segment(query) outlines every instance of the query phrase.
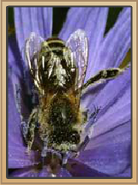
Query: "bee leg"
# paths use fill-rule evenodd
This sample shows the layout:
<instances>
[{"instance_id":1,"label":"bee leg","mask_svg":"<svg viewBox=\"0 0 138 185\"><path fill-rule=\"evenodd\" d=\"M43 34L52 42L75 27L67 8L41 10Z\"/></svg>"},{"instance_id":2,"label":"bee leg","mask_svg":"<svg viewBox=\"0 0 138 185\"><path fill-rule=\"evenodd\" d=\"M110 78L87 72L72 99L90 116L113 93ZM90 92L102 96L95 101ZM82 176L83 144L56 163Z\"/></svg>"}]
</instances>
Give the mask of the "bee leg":
<instances>
[{"instance_id":1,"label":"bee leg","mask_svg":"<svg viewBox=\"0 0 138 185\"><path fill-rule=\"evenodd\" d=\"M22 112L22 108L21 104L22 100L21 95L21 89L19 85L17 84L15 84L14 87L15 98L15 102L17 110L19 113L21 121L21 131L23 135L23 137L25 140L26 142L26 136L28 132L28 125L25 120Z\"/></svg>"},{"instance_id":2,"label":"bee leg","mask_svg":"<svg viewBox=\"0 0 138 185\"><path fill-rule=\"evenodd\" d=\"M30 116L28 121L28 125L26 129L28 129L28 131L25 137L27 144L27 151L25 151L29 154L31 150L34 139L35 133L34 132L36 127L37 121L37 111L38 113L37 109L33 109L33 110Z\"/></svg>"},{"instance_id":3,"label":"bee leg","mask_svg":"<svg viewBox=\"0 0 138 185\"><path fill-rule=\"evenodd\" d=\"M79 145L78 150L80 152L84 150L90 139L90 137L88 136L86 136L83 142Z\"/></svg>"},{"instance_id":4,"label":"bee leg","mask_svg":"<svg viewBox=\"0 0 138 185\"><path fill-rule=\"evenodd\" d=\"M14 84L14 88L13 86L14 90L15 102L15 103L17 110L18 111L20 115L21 121L23 121L22 109L21 105L22 101L21 94L21 89L19 85L18 84Z\"/></svg>"},{"instance_id":5,"label":"bee leg","mask_svg":"<svg viewBox=\"0 0 138 185\"><path fill-rule=\"evenodd\" d=\"M63 154L62 163L63 166L67 164L70 153L68 152L67 152Z\"/></svg>"},{"instance_id":6,"label":"bee leg","mask_svg":"<svg viewBox=\"0 0 138 185\"><path fill-rule=\"evenodd\" d=\"M38 94L36 89L35 88L34 86L32 89L32 103L34 106L38 105L38 100L39 102L38 98Z\"/></svg>"},{"instance_id":7,"label":"bee leg","mask_svg":"<svg viewBox=\"0 0 138 185\"><path fill-rule=\"evenodd\" d=\"M26 121L21 121L21 132L23 136L25 142L27 143L27 135L29 127L28 123L24 122Z\"/></svg>"},{"instance_id":8,"label":"bee leg","mask_svg":"<svg viewBox=\"0 0 138 185\"><path fill-rule=\"evenodd\" d=\"M87 121L88 117L88 109L86 110L82 110L81 114L82 112L82 123L85 123Z\"/></svg>"},{"instance_id":9,"label":"bee leg","mask_svg":"<svg viewBox=\"0 0 138 185\"><path fill-rule=\"evenodd\" d=\"M48 138L46 136L43 140L43 144L44 144L41 154L42 157L46 157L47 153L47 151L48 147L47 149Z\"/></svg>"},{"instance_id":10,"label":"bee leg","mask_svg":"<svg viewBox=\"0 0 138 185\"><path fill-rule=\"evenodd\" d=\"M85 90L88 86L93 85L97 83L100 83L105 81L106 80L114 79L115 78L124 72L126 68L122 69L118 68L110 68L108 69L102 70L97 74L93 77L88 80L81 88L83 89L81 90Z\"/></svg>"},{"instance_id":11,"label":"bee leg","mask_svg":"<svg viewBox=\"0 0 138 185\"><path fill-rule=\"evenodd\" d=\"M97 108L94 104L93 107L94 105L94 110L92 114L90 116L90 120L92 117L93 121L92 120L93 124L96 120L98 114L101 109L100 105L99 108L97 105Z\"/></svg>"},{"instance_id":12,"label":"bee leg","mask_svg":"<svg viewBox=\"0 0 138 185\"><path fill-rule=\"evenodd\" d=\"M28 70L24 70L24 79L26 90L28 97L31 97L31 102L33 106L39 105L38 104L38 94L37 89L36 89L34 84L32 82L31 84L30 77L30 72L29 74Z\"/></svg>"}]
</instances>

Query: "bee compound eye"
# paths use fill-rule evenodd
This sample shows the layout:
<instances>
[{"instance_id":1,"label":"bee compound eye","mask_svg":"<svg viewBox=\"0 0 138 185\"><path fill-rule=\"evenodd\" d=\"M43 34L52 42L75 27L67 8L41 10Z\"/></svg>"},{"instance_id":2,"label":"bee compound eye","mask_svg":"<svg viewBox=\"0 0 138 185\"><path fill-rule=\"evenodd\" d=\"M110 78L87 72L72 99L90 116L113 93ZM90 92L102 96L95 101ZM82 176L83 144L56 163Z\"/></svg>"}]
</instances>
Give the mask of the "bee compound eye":
<instances>
[{"instance_id":1,"label":"bee compound eye","mask_svg":"<svg viewBox=\"0 0 138 185\"><path fill-rule=\"evenodd\" d=\"M73 143L78 144L80 141L80 136L78 132L77 131L73 131L71 134L71 140Z\"/></svg>"}]
</instances>

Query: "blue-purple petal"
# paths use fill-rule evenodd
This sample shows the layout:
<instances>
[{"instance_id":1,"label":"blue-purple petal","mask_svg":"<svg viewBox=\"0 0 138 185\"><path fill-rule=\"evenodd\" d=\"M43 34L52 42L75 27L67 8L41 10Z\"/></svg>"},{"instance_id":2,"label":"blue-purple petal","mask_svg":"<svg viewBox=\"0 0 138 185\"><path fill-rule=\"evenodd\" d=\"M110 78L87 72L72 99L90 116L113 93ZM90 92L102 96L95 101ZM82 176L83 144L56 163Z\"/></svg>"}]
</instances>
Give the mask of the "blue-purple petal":
<instances>
[{"instance_id":1,"label":"blue-purple petal","mask_svg":"<svg viewBox=\"0 0 138 185\"><path fill-rule=\"evenodd\" d=\"M42 37L46 39L46 38L51 37L52 31L52 7L46 7L48 8L40 7L16 7L14 10L14 16L16 32L16 36L18 41L20 51L22 51L26 40L30 35L31 32L35 32Z\"/></svg>"},{"instance_id":2,"label":"blue-purple petal","mask_svg":"<svg viewBox=\"0 0 138 185\"><path fill-rule=\"evenodd\" d=\"M85 82L88 78L88 74L89 76L90 71L93 66L95 62L95 59L99 51L99 48L103 39L107 18L108 13L108 9L107 7L103 8L98 7L92 8L85 7L81 8L72 8L70 9L68 14L67 19L59 35L59 37L66 41L69 37L71 33L78 29L82 29L85 31L88 38L89 46L89 53L88 66L88 70L86 74L86 77Z\"/></svg>"},{"instance_id":3,"label":"blue-purple petal","mask_svg":"<svg viewBox=\"0 0 138 185\"><path fill-rule=\"evenodd\" d=\"M126 55L126 54L131 47L131 8L124 8L120 14L117 21L114 26L107 34L100 47L99 46L99 50L95 59L95 62L91 69L90 68L91 72L89 73L89 77L97 73L99 70L108 68L113 67L118 67L121 63Z\"/></svg>"},{"instance_id":4,"label":"blue-purple petal","mask_svg":"<svg viewBox=\"0 0 138 185\"><path fill-rule=\"evenodd\" d=\"M97 119L94 126L94 129L92 137L96 137L95 136L105 132L109 129L113 128L118 125L130 120L131 118L131 68L126 71L125 71L123 75L121 75L117 78L111 81L107 84L103 90L101 90L94 100L91 102L89 102L89 106L88 107L91 114L93 113L93 106L100 107L100 110L97 116ZM92 124L92 120L93 118L92 117L89 121L88 125L90 125ZM87 129L89 129L88 127L87 125Z\"/></svg>"},{"instance_id":5,"label":"blue-purple petal","mask_svg":"<svg viewBox=\"0 0 138 185\"><path fill-rule=\"evenodd\" d=\"M124 96L124 93L128 92L128 94L126 96L128 97L125 102L125 103L130 102L131 92L130 94L131 78L131 67L125 71L115 79L108 81L105 82L105 83L97 85L93 87L86 89L86 93L83 94L81 100L81 102L82 106L90 110L90 115L93 111L94 106L96 107L100 107L100 114L103 115L107 110L110 107Z\"/></svg>"},{"instance_id":6,"label":"blue-purple petal","mask_svg":"<svg viewBox=\"0 0 138 185\"><path fill-rule=\"evenodd\" d=\"M8 86L8 167L11 168L22 168L22 167L31 165L35 162L33 158L33 155L28 156L25 154L26 148L23 143L23 141L20 128L20 118L15 105L15 100L13 95L13 91L11 82L9 79Z\"/></svg>"},{"instance_id":7,"label":"blue-purple petal","mask_svg":"<svg viewBox=\"0 0 138 185\"><path fill-rule=\"evenodd\" d=\"M20 118L16 108L15 101L13 93L13 89L10 79L8 82L8 135L9 139L8 137L9 142L13 141L13 145L19 143L21 147L22 146L23 146L22 138L20 130Z\"/></svg>"},{"instance_id":8,"label":"blue-purple petal","mask_svg":"<svg viewBox=\"0 0 138 185\"><path fill-rule=\"evenodd\" d=\"M85 149L85 151L81 152L79 157L77 158L82 162L83 162L89 166L93 169L95 169L103 173L106 173L112 176L118 176L122 174L127 168L131 166L131 122L128 122L115 128L110 130L109 131L94 138L89 142ZM127 175L126 173L126 177L130 177Z\"/></svg>"},{"instance_id":9,"label":"blue-purple petal","mask_svg":"<svg viewBox=\"0 0 138 185\"><path fill-rule=\"evenodd\" d=\"M8 68L13 70L11 71L13 72L20 77L24 76L23 75L23 60L22 60L18 46L18 44L15 37L13 36L14 37L9 37L8 40ZM8 73L9 77L11 74Z\"/></svg>"},{"instance_id":10,"label":"blue-purple petal","mask_svg":"<svg viewBox=\"0 0 138 185\"><path fill-rule=\"evenodd\" d=\"M94 129L92 137L94 137L108 131L108 130L112 129L117 126L125 123L131 120L131 108L130 97L127 96L128 93L129 94L130 89L127 90L127 91L121 99L110 108L108 110L105 114L100 116L100 117L97 121L94 126ZM128 97L128 102L126 98L127 98Z\"/></svg>"},{"instance_id":11,"label":"blue-purple petal","mask_svg":"<svg viewBox=\"0 0 138 185\"><path fill-rule=\"evenodd\" d=\"M121 173L115 175L114 177L120 177L124 178L129 177L127 178L132 178L132 170L131 165L128 165L128 167L126 167L126 169Z\"/></svg>"},{"instance_id":12,"label":"blue-purple petal","mask_svg":"<svg viewBox=\"0 0 138 185\"><path fill-rule=\"evenodd\" d=\"M36 152L31 151L31 153L29 156L26 152L26 147L21 147L20 149L20 146L11 146L9 142L8 151L8 166L10 169L14 169L23 168L29 166L33 166L34 164L38 164L39 162L36 157L37 156Z\"/></svg>"},{"instance_id":13,"label":"blue-purple petal","mask_svg":"<svg viewBox=\"0 0 138 185\"><path fill-rule=\"evenodd\" d=\"M73 177L93 177L97 178L104 177L109 177L111 176L105 173L103 173L91 168L87 165L82 162L84 161L79 160L81 161L71 159L70 161L69 159L69 162L67 166L67 169Z\"/></svg>"},{"instance_id":14,"label":"blue-purple petal","mask_svg":"<svg viewBox=\"0 0 138 185\"><path fill-rule=\"evenodd\" d=\"M57 177L72 177L72 176L66 169L62 168L60 168L62 169L58 172Z\"/></svg>"},{"instance_id":15,"label":"blue-purple petal","mask_svg":"<svg viewBox=\"0 0 138 185\"><path fill-rule=\"evenodd\" d=\"M57 177L62 177L60 178L65 177L71 177L71 174L65 169L61 168L59 172L56 174L51 174L47 171L47 167L45 167L40 171L38 176L41 177L54 177L52 178Z\"/></svg>"},{"instance_id":16,"label":"blue-purple petal","mask_svg":"<svg viewBox=\"0 0 138 185\"><path fill-rule=\"evenodd\" d=\"M20 116L17 110L17 108L15 102L15 98L13 86L16 84L14 83L20 84L21 72L20 63L18 66L16 63L16 58L13 54L11 49L11 45L10 44L8 51L8 58L9 56L8 65L9 68L8 73L8 167L11 168L20 168L34 164L30 159L25 153L26 148L23 143L23 140L21 132L20 123L21 121Z\"/></svg>"},{"instance_id":17,"label":"blue-purple petal","mask_svg":"<svg viewBox=\"0 0 138 185\"><path fill-rule=\"evenodd\" d=\"M86 8L82 7L83 8L74 7L72 8L70 8L68 13L67 16L66 22L64 24L62 29L59 34L59 38L63 39L65 41L69 38L70 34L71 34L76 30L81 28L82 29L83 29L85 24L86 19L87 19L89 14L91 10L90 8ZM82 15L83 12L83 18L82 18L81 14ZM83 21L84 19L85 21Z\"/></svg>"},{"instance_id":18,"label":"blue-purple petal","mask_svg":"<svg viewBox=\"0 0 138 185\"><path fill-rule=\"evenodd\" d=\"M38 173L38 177L50 177L50 174L46 171L48 170L44 169L42 170Z\"/></svg>"},{"instance_id":19,"label":"blue-purple petal","mask_svg":"<svg viewBox=\"0 0 138 185\"><path fill-rule=\"evenodd\" d=\"M120 91L126 88L131 85L131 67L125 71L115 79L109 81L105 81L105 83L100 84L96 84L96 85L86 89L86 91L82 96L81 100L84 107L89 108L94 106L92 105L98 106L102 106L101 108L106 106L107 104L113 100L113 98L119 95Z\"/></svg>"},{"instance_id":20,"label":"blue-purple petal","mask_svg":"<svg viewBox=\"0 0 138 185\"><path fill-rule=\"evenodd\" d=\"M33 177L38 177L38 172L34 170L36 169L30 168L25 168L23 169L19 169L15 171L10 174L10 177L21 177L19 178L24 177L28 177L31 178L29 177L35 178Z\"/></svg>"}]
</instances>

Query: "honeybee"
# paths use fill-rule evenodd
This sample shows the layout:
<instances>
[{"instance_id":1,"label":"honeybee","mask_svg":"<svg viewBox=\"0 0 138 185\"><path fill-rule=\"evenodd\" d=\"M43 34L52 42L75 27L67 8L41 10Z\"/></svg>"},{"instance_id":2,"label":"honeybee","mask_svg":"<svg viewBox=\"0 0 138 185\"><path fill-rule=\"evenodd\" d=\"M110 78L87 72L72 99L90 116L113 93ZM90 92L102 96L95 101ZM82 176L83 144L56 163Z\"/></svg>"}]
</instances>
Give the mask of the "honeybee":
<instances>
[{"instance_id":1,"label":"honeybee","mask_svg":"<svg viewBox=\"0 0 138 185\"><path fill-rule=\"evenodd\" d=\"M101 81L101 80L112 79L119 75L123 70L116 68L109 69L100 71L97 75L91 78L84 84L84 81L87 67L88 55L88 40L84 31L79 29L70 35L69 39L65 42L58 38L50 38L45 40L33 32L27 40L25 44L25 53L30 72L36 89L36 93L38 97L38 104L33 109L26 124L23 120L21 124L22 128L22 133L27 146L27 152L30 153L36 134L36 128L37 126L39 136L43 145L41 153L41 158L46 158L49 156L50 161L46 164L49 166L49 171L53 174L57 173L59 166L62 166L66 164L69 156L75 154L88 143L89 137L87 136L84 138L83 130L84 126L87 121L87 112L81 110L80 103L80 98L83 91L91 85Z\"/></svg>"}]
</instances>

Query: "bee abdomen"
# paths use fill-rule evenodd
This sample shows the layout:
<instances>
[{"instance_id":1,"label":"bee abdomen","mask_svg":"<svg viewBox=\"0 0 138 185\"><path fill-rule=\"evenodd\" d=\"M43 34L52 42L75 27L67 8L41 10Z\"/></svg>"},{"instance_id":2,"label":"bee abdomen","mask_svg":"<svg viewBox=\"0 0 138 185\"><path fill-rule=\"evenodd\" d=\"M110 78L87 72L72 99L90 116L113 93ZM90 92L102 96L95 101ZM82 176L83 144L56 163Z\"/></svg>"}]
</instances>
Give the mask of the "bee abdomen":
<instances>
[{"instance_id":1,"label":"bee abdomen","mask_svg":"<svg viewBox=\"0 0 138 185\"><path fill-rule=\"evenodd\" d=\"M67 127L69 124L70 126L77 123L77 116L75 112L74 113L73 108L69 100L67 99L62 98L64 99L61 98L63 97L56 97L53 101L51 105L50 112L49 120L49 124L50 124L56 127Z\"/></svg>"},{"instance_id":2,"label":"bee abdomen","mask_svg":"<svg viewBox=\"0 0 138 185\"><path fill-rule=\"evenodd\" d=\"M62 144L60 143L65 143L78 144L80 141L80 136L78 132L77 131L70 128L59 128L61 129L56 129L52 132L51 133L51 139L50 137L51 143Z\"/></svg>"}]
</instances>

